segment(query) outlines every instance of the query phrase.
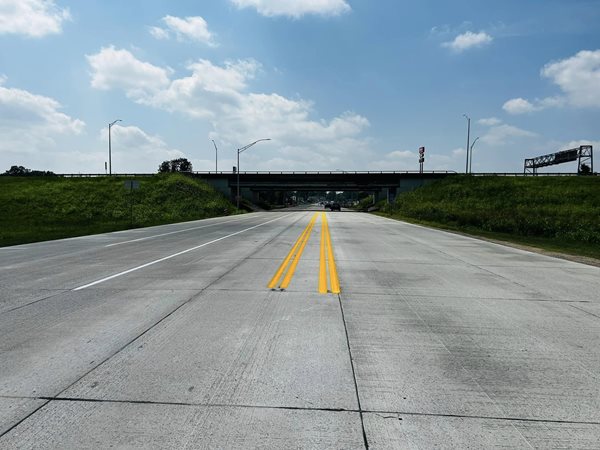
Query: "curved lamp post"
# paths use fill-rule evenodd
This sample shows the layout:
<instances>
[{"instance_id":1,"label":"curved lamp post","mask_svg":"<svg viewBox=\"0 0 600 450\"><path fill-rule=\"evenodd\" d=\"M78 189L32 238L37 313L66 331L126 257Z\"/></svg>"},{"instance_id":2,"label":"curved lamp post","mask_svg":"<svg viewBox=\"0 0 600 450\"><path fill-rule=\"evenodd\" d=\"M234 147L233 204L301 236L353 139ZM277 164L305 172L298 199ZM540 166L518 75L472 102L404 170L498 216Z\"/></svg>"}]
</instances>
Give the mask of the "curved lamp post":
<instances>
[{"instance_id":1,"label":"curved lamp post","mask_svg":"<svg viewBox=\"0 0 600 450\"><path fill-rule=\"evenodd\" d=\"M260 139L253 142L245 146L238 149L237 150L237 186L236 205L237 209L239 209L240 197L240 176L239 157L240 153L241 153L253 146L258 142L271 140L270 138L266 138L264 139Z\"/></svg>"},{"instance_id":2,"label":"curved lamp post","mask_svg":"<svg viewBox=\"0 0 600 450\"><path fill-rule=\"evenodd\" d=\"M217 173L218 169L218 150L216 144L214 140L210 140L212 141L215 148L215 173Z\"/></svg>"},{"instance_id":3,"label":"curved lamp post","mask_svg":"<svg viewBox=\"0 0 600 450\"><path fill-rule=\"evenodd\" d=\"M123 121L120 119L118 119L108 124L108 134L109 140L108 144L109 154L109 175L112 175L111 153L111 128L118 122Z\"/></svg>"},{"instance_id":4,"label":"curved lamp post","mask_svg":"<svg viewBox=\"0 0 600 450\"><path fill-rule=\"evenodd\" d=\"M469 169L469 173L473 172L472 171L472 165L473 151L473 147L474 147L476 142L481 138L479 137L477 137L472 143L470 148L470 152Z\"/></svg>"}]
</instances>

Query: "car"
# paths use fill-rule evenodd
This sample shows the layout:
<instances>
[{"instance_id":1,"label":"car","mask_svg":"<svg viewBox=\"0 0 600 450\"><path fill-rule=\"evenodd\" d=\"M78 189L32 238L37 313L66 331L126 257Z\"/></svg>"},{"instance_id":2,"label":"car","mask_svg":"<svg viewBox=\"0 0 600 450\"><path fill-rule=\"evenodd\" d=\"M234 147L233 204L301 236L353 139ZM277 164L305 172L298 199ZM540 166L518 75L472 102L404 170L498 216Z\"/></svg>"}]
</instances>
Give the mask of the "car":
<instances>
[{"instance_id":1,"label":"car","mask_svg":"<svg viewBox=\"0 0 600 450\"><path fill-rule=\"evenodd\" d=\"M331 203L325 203L324 206L325 209L331 209Z\"/></svg>"},{"instance_id":2,"label":"car","mask_svg":"<svg viewBox=\"0 0 600 450\"><path fill-rule=\"evenodd\" d=\"M336 202L337 203L332 203L330 206L331 211L341 211L341 206L340 204Z\"/></svg>"}]
</instances>

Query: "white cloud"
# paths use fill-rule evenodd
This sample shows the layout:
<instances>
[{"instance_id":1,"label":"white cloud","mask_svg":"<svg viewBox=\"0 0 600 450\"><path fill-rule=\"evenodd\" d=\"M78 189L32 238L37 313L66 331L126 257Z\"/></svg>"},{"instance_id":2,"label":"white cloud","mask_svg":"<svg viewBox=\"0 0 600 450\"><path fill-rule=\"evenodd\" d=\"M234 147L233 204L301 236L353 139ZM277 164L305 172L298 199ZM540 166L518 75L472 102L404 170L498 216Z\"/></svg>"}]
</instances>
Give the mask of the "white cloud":
<instances>
[{"instance_id":1,"label":"white cloud","mask_svg":"<svg viewBox=\"0 0 600 450\"><path fill-rule=\"evenodd\" d=\"M127 50L118 50L110 46L93 55L85 55L92 69L92 87L103 90L107 90L115 88L123 89L129 98L138 98L160 90L169 84L169 71L165 69L141 61L136 58Z\"/></svg>"},{"instance_id":2,"label":"white cloud","mask_svg":"<svg viewBox=\"0 0 600 450\"><path fill-rule=\"evenodd\" d=\"M568 103L576 107L600 107L600 50L594 51L581 51L574 56L563 60L545 65L541 72L542 76L551 79L554 83L558 85L566 96Z\"/></svg>"},{"instance_id":3,"label":"white cloud","mask_svg":"<svg viewBox=\"0 0 600 450\"><path fill-rule=\"evenodd\" d=\"M138 60L126 50L116 50L112 47L88 57L92 70L92 86L103 89L122 89L133 101L167 111L210 121L213 128L211 138L219 140L223 145L234 148L259 138L271 138L274 142L262 146L260 156L255 158L252 151L245 158L258 168L286 170L293 166L299 170L315 168L331 169L332 165L343 165L345 170L354 164L354 159L370 153L367 139L360 135L369 127L369 122L364 116L348 111L327 121L310 118L314 114L312 102L301 99L290 99L275 93L262 93L250 92L248 84L262 68L255 60L243 60L216 65L204 58L187 66L191 73L187 76L170 80L168 71ZM113 73L115 64L97 63L108 59L106 53L120 55L117 77ZM147 74L140 88L138 79L140 74Z\"/></svg>"},{"instance_id":4,"label":"white cloud","mask_svg":"<svg viewBox=\"0 0 600 450\"><path fill-rule=\"evenodd\" d=\"M13 165L40 164L41 157L56 149L56 139L79 135L85 129L85 122L75 119L60 111L61 105L55 100L49 97L34 94L24 90L2 86L5 80L0 85L0 134L2 138L0 142L0 161L3 168Z\"/></svg>"},{"instance_id":5,"label":"white cloud","mask_svg":"<svg viewBox=\"0 0 600 450\"><path fill-rule=\"evenodd\" d=\"M537 136L537 134L517 127L505 124L493 126L481 137L482 144L483 142L491 146L498 146L512 143L516 140L526 138L532 138Z\"/></svg>"},{"instance_id":6,"label":"white cloud","mask_svg":"<svg viewBox=\"0 0 600 450\"><path fill-rule=\"evenodd\" d=\"M394 151L387 154L386 157L390 159L396 159L400 160L413 159L418 158L418 153L416 152L412 152L407 150L405 151L401 151L397 150L399 151Z\"/></svg>"},{"instance_id":7,"label":"white cloud","mask_svg":"<svg viewBox=\"0 0 600 450\"><path fill-rule=\"evenodd\" d=\"M71 17L68 9L58 7L53 0L2 0L0 3L0 34L17 34L37 38L45 36L49 34L57 34L62 32L62 25L64 21L70 20Z\"/></svg>"},{"instance_id":8,"label":"white cloud","mask_svg":"<svg viewBox=\"0 0 600 450\"><path fill-rule=\"evenodd\" d=\"M501 124L502 122L500 119L493 117L489 118L485 118L478 120L478 124L486 126L492 126Z\"/></svg>"},{"instance_id":9,"label":"white cloud","mask_svg":"<svg viewBox=\"0 0 600 450\"><path fill-rule=\"evenodd\" d=\"M562 107L568 105L575 107L600 107L600 50L594 51L581 51L572 57L545 65L541 71L541 75L552 80L562 90L562 95L548 97L531 101L521 98L511 99L504 104L503 109L511 114L521 114L539 111L550 108Z\"/></svg>"},{"instance_id":10,"label":"white cloud","mask_svg":"<svg viewBox=\"0 0 600 450\"><path fill-rule=\"evenodd\" d=\"M214 46L214 36L208 29L208 25L204 18L197 16L183 18L168 15L162 18L167 28L154 27L150 27L150 32L156 39L169 39L172 34L180 41L190 40L204 43L208 45Z\"/></svg>"},{"instance_id":11,"label":"white cloud","mask_svg":"<svg viewBox=\"0 0 600 450\"><path fill-rule=\"evenodd\" d=\"M149 31L152 36L156 39L161 40L167 40L170 38L169 31L160 27L152 26L153 27L149 27Z\"/></svg>"},{"instance_id":12,"label":"white cloud","mask_svg":"<svg viewBox=\"0 0 600 450\"><path fill-rule=\"evenodd\" d=\"M25 129L57 134L68 133L79 134L83 129L85 125L81 120L74 119L59 111L61 105L53 98L33 94L25 90L0 86L0 126L4 133L14 129L21 133Z\"/></svg>"},{"instance_id":13,"label":"white cloud","mask_svg":"<svg viewBox=\"0 0 600 450\"><path fill-rule=\"evenodd\" d=\"M334 16L351 11L351 7L346 0L250 0L229 0L240 9L250 7L254 8L261 14L268 17L279 16L286 16L296 18L309 14L313 14L327 16Z\"/></svg>"},{"instance_id":14,"label":"white cloud","mask_svg":"<svg viewBox=\"0 0 600 450\"><path fill-rule=\"evenodd\" d=\"M491 43L493 39L490 35L484 32L475 33L468 31L464 33L457 36L454 40L442 43L442 46L450 49L455 52L460 53L466 50L474 48L478 48L482 47Z\"/></svg>"},{"instance_id":15,"label":"white cloud","mask_svg":"<svg viewBox=\"0 0 600 450\"><path fill-rule=\"evenodd\" d=\"M527 100L522 98L517 98L506 101L502 108L507 112L514 115L529 113L540 110L540 106L536 106Z\"/></svg>"},{"instance_id":16,"label":"white cloud","mask_svg":"<svg viewBox=\"0 0 600 450\"><path fill-rule=\"evenodd\" d=\"M405 150L396 150L386 154L380 159L371 160L366 166L358 170L376 170L419 171L419 155L417 150L413 151ZM424 170L428 171L431 170L440 171L459 170L462 164L463 155L465 154L463 149L457 149L449 153L442 153L440 149L426 149L425 158Z\"/></svg>"},{"instance_id":17,"label":"white cloud","mask_svg":"<svg viewBox=\"0 0 600 450\"><path fill-rule=\"evenodd\" d=\"M137 126L122 126L117 124L111 128L112 148L112 169L113 173L126 172L128 168L135 167L144 171L153 172L157 171L158 166L162 161L185 157L184 153L167 145L159 136L153 136L148 134ZM100 131L100 139L104 144L108 139L108 128L106 127Z\"/></svg>"}]
</instances>

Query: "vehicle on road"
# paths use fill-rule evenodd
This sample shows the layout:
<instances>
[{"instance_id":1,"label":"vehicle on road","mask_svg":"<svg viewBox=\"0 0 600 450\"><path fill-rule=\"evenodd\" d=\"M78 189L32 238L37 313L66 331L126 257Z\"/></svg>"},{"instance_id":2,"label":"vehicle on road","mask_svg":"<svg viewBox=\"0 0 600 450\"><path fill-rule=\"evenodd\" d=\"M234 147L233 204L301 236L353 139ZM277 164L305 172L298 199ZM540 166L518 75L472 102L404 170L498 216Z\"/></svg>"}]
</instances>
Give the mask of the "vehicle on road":
<instances>
[{"instance_id":1,"label":"vehicle on road","mask_svg":"<svg viewBox=\"0 0 600 450\"><path fill-rule=\"evenodd\" d=\"M331 210L332 211L341 211L341 207L340 203L333 203L329 206Z\"/></svg>"}]
</instances>

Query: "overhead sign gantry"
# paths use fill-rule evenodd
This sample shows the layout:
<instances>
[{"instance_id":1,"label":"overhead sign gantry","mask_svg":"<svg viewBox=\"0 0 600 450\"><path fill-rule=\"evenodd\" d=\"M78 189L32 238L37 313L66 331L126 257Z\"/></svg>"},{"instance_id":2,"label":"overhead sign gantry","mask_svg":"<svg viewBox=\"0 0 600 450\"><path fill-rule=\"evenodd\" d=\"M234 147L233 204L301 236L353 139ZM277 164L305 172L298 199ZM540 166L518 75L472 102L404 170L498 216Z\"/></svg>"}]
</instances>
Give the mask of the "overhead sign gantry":
<instances>
[{"instance_id":1,"label":"overhead sign gantry","mask_svg":"<svg viewBox=\"0 0 600 450\"><path fill-rule=\"evenodd\" d=\"M590 145L584 145L577 148L562 151L529 159L525 159L524 166L524 173L529 174L536 175L538 168L561 164L574 161L578 161L578 174L593 173L593 147Z\"/></svg>"}]
</instances>

